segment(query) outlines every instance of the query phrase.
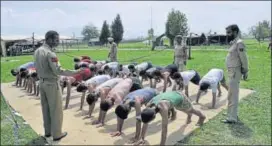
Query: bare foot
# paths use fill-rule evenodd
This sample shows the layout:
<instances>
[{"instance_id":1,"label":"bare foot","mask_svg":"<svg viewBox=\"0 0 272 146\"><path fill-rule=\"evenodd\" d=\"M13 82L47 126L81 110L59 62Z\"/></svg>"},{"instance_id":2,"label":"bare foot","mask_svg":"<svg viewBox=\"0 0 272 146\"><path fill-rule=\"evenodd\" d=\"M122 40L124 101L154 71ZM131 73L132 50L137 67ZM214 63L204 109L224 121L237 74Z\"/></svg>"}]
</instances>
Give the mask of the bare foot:
<instances>
[{"instance_id":1,"label":"bare foot","mask_svg":"<svg viewBox=\"0 0 272 146\"><path fill-rule=\"evenodd\" d=\"M133 145L144 145L145 144L145 140L141 139L140 140L134 143Z\"/></svg>"},{"instance_id":2,"label":"bare foot","mask_svg":"<svg viewBox=\"0 0 272 146\"><path fill-rule=\"evenodd\" d=\"M101 123L100 123L95 127L98 128L103 127L105 125Z\"/></svg>"},{"instance_id":3,"label":"bare foot","mask_svg":"<svg viewBox=\"0 0 272 146\"><path fill-rule=\"evenodd\" d=\"M109 134L113 137L120 136L122 135L122 132L118 131L114 132Z\"/></svg>"},{"instance_id":4,"label":"bare foot","mask_svg":"<svg viewBox=\"0 0 272 146\"><path fill-rule=\"evenodd\" d=\"M92 125L95 125L100 124L100 121L98 120L96 120L92 122Z\"/></svg>"},{"instance_id":5,"label":"bare foot","mask_svg":"<svg viewBox=\"0 0 272 146\"><path fill-rule=\"evenodd\" d=\"M135 137L131 137L133 138L130 138L128 143L131 144L135 143L137 140Z\"/></svg>"},{"instance_id":6,"label":"bare foot","mask_svg":"<svg viewBox=\"0 0 272 146\"><path fill-rule=\"evenodd\" d=\"M197 123L196 126L202 126L206 118L205 116L200 118L199 119Z\"/></svg>"}]
</instances>

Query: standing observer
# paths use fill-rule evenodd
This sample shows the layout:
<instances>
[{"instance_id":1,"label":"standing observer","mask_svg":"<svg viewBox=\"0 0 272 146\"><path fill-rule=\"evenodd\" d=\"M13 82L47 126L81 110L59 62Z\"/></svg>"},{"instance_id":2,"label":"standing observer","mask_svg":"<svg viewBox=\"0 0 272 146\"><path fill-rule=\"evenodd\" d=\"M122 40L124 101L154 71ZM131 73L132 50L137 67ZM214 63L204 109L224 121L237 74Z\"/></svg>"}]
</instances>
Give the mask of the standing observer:
<instances>
[{"instance_id":1,"label":"standing observer","mask_svg":"<svg viewBox=\"0 0 272 146\"><path fill-rule=\"evenodd\" d=\"M186 70L185 63L187 59L187 46L186 48L185 44L182 43L182 37L181 35L177 35L175 38L175 44L174 59L174 65L175 63L178 67L179 72L182 72Z\"/></svg>"},{"instance_id":2,"label":"standing observer","mask_svg":"<svg viewBox=\"0 0 272 146\"><path fill-rule=\"evenodd\" d=\"M117 44L115 43L113 38L111 37L109 37L108 40L110 44L110 51L108 55L108 57L109 57L111 62L117 62Z\"/></svg>"},{"instance_id":3,"label":"standing observer","mask_svg":"<svg viewBox=\"0 0 272 146\"><path fill-rule=\"evenodd\" d=\"M229 81L228 100L228 104L227 119L222 121L225 123L236 123L238 120L238 111L239 91L239 84L242 76L243 76L245 80L247 78L248 68L248 62L246 50L245 46L242 40L240 39L238 34L240 33L239 28L236 24L232 24L234 25L229 25L226 29L226 33L228 37L229 40L231 40L228 54L226 58L226 65L228 73Z\"/></svg>"},{"instance_id":4,"label":"standing observer","mask_svg":"<svg viewBox=\"0 0 272 146\"><path fill-rule=\"evenodd\" d=\"M75 71L62 70L60 64L56 55L53 51L59 44L59 34L55 31L48 31L45 36L45 43L39 48L35 51L34 56L34 61L37 72L40 80L39 85L40 83L40 88L41 102L43 118L45 134L45 137L50 137L52 133L53 141L58 141L67 135L67 132L62 132L63 115L62 100L62 94L60 89L59 79L59 75L71 75L75 73Z\"/></svg>"}]
</instances>

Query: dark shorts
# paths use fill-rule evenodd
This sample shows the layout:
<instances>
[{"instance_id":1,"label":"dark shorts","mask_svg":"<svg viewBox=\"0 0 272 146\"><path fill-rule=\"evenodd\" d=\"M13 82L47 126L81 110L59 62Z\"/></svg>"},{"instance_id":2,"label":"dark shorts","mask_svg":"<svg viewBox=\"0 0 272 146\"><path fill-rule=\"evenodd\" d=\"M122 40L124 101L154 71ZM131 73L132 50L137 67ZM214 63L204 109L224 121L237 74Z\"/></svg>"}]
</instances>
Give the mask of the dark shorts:
<instances>
[{"instance_id":1,"label":"dark shorts","mask_svg":"<svg viewBox=\"0 0 272 146\"><path fill-rule=\"evenodd\" d=\"M201 78L197 71L194 71L197 73L195 75L190 81L196 85L199 85L199 81L200 83Z\"/></svg>"},{"instance_id":2,"label":"dark shorts","mask_svg":"<svg viewBox=\"0 0 272 146\"><path fill-rule=\"evenodd\" d=\"M152 63L148 62L148 66L146 70L147 70L153 67Z\"/></svg>"},{"instance_id":3,"label":"dark shorts","mask_svg":"<svg viewBox=\"0 0 272 146\"><path fill-rule=\"evenodd\" d=\"M167 66L166 65L165 70L166 70L170 72L170 76L171 76L176 72L178 72L178 66L174 64L171 64Z\"/></svg>"}]
</instances>

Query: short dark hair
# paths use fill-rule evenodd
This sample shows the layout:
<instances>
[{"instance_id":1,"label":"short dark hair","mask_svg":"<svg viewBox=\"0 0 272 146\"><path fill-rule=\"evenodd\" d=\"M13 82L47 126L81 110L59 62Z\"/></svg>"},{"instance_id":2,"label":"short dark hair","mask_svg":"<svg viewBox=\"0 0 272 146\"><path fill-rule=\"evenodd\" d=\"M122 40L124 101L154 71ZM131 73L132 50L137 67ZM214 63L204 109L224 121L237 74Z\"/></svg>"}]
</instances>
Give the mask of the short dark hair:
<instances>
[{"instance_id":1,"label":"short dark hair","mask_svg":"<svg viewBox=\"0 0 272 146\"><path fill-rule=\"evenodd\" d=\"M208 89L210 85L209 83L205 82L204 82L200 84L200 90L204 91Z\"/></svg>"},{"instance_id":2,"label":"short dark hair","mask_svg":"<svg viewBox=\"0 0 272 146\"><path fill-rule=\"evenodd\" d=\"M143 123L148 123L154 119L155 119L156 115L156 110L153 108L147 108L143 110L141 114L141 119Z\"/></svg>"},{"instance_id":3,"label":"short dark hair","mask_svg":"<svg viewBox=\"0 0 272 146\"><path fill-rule=\"evenodd\" d=\"M123 69L123 65L121 64L119 64L119 71L122 71Z\"/></svg>"},{"instance_id":4,"label":"short dark hair","mask_svg":"<svg viewBox=\"0 0 272 146\"><path fill-rule=\"evenodd\" d=\"M98 73L99 75L103 75L101 74L105 73L101 70L99 70Z\"/></svg>"},{"instance_id":5,"label":"short dark hair","mask_svg":"<svg viewBox=\"0 0 272 146\"><path fill-rule=\"evenodd\" d=\"M75 64L74 67L75 70L77 70L81 67L77 64Z\"/></svg>"},{"instance_id":6,"label":"short dark hair","mask_svg":"<svg viewBox=\"0 0 272 146\"><path fill-rule=\"evenodd\" d=\"M237 24L232 24L228 26L227 25L226 30L229 29L233 31L236 31L238 34L240 32L239 28Z\"/></svg>"},{"instance_id":7,"label":"short dark hair","mask_svg":"<svg viewBox=\"0 0 272 146\"><path fill-rule=\"evenodd\" d=\"M110 69L108 65L105 65L104 70L106 70Z\"/></svg>"},{"instance_id":8,"label":"short dark hair","mask_svg":"<svg viewBox=\"0 0 272 146\"><path fill-rule=\"evenodd\" d=\"M80 68L87 68L89 66L85 63L84 63L80 65Z\"/></svg>"},{"instance_id":9,"label":"short dark hair","mask_svg":"<svg viewBox=\"0 0 272 146\"><path fill-rule=\"evenodd\" d=\"M102 111L108 111L110 109L111 105L109 101L105 100L100 103L100 107Z\"/></svg>"},{"instance_id":10,"label":"short dark hair","mask_svg":"<svg viewBox=\"0 0 272 146\"><path fill-rule=\"evenodd\" d=\"M177 79L181 78L181 74L179 72L175 72L172 77L174 80Z\"/></svg>"},{"instance_id":11,"label":"short dark hair","mask_svg":"<svg viewBox=\"0 0 272 146\"><path fill-rule=\"evenodd\" d=\"M132 64L131 63L128 67L128 69L135 69L135 66Z\"/></svg>"},{"instance_id":12,"label":"short dark hair","mask_svg":"<svg viewBox=\"0 0 272 146\"><path fill-rule=\"evenodd\" d=\"M48 40L49 38L53 39L56 35L58 36L59 35L58 32L52 30L48 31L45 35L45 40Z\"/></svg>"},{"instance_id":13,"label":"short dark hair","mask_svg":"<svg viewBox=\"0 0 272 146\"><path fill-rule=\"evenodd\" d=\"M19 72L14 70L16 69L11 69L11 74L14 76L16 76L18 73Z\"/></svg>"},{"instance_id":14,"label":"short dark hair","mask_svg":"<svg viewBox=\"0 0 272 146\"><path fill-rule=\"evenodd\" d=\"M64 89L67 85L67 81L65 81L67 80L63 81L63 87Z\"/></svg>"},{"instance_id":15,"label":"short dark hair","mask_svg":"<svg viewBox=\"0 0 272 146\"><path fill-rule=\"evenodd\" d=\"M20 78L24 78L27 77L28 71L25 71L21 72L20 76L22 77Z\"/></svg>"},{"instance_id":16,"label":"short dark hair","mask_svg":"<svg viewBox=\"0 0 272 146\"><path fill-rule=\"evenodd\" d=\"M31 77L33 78L37 77L37 72L33 72L32 74L31 72Z\"/></svg>"},{"instance_id":17,"label":"short dark hair","mask_svg":"<svg viewBox=\"0 0 272 146\"><path fill-rule=\"evenodd\" d=\"M80 59L78 58L74 58L74 62L80 62Z\"/></svg>"},{"instance_id":18,"label":"short dark hair","mask_svg":"<svg viewBox=\"0 0 272 146\"><path fill-rule=\"evenodd\" d=\"M94 93L90 93L89 95L88 93L86 100L89 105L90 105L95 101L98 99L97 96L98 95Z\"/></svg>"},{"instance_id":19,"label":"short dark hair","mask_svg":"<svg viewBox=\"0 0 272 146\"><path fill-rule=\"evenodd\" d=\"M125 119L127 119L129 113L131 108L130 107L129 105L125 104L120 104L122 105L118 105L115 110L115 114L120 118L124 120Z\"/></svg>"},{"instance_id":20,"label":"short dark hair","mask_svg":"<svg viewBox=\"0 0 272 146\"><path fill-rule=\"evenodd\" d=\"M156 76L161 76L161 74L160 70L156 70L152 73Z\"/></svg>"},{"instance_id":21,"label":"short dark hair","mask_svg":"<svg viewBox=\"0 0 272 146\"><path fill-rule=\"evenodd\" d=\"M26 68L20 68L20 72L23 72L27 70Z\"/></svg>"},{"instance_id":22,"label":"short dark hair","mask_svg":"<svg viewBox=\"0 0 272 146\"><path fill-rule=\"evenodd\" d=\"M141 70L139 73L140 76L144 76L146 73L146 71L145 70Z\"/></svg>"},{"instance_id":23,"label":"short dark hair","mask_svg":"<svg viewBox=\"0 0 272 146\"><path fill-rule=\"evenodd\" d=\"M96 66L93 65L89 67L90 71L92 71L92 72L96 71Z\"/></svg>"},{"instance_id":24,"label":"short dark hair","mask_svg":"<svg viewBox=\"0 0 272 146\"><path fill-rule=\"evenodd\" d=\"M82 92L87 90L89 88L84 84L79 84L76 89L78 93L79 92Z\"/></svg>"}]
</instances>

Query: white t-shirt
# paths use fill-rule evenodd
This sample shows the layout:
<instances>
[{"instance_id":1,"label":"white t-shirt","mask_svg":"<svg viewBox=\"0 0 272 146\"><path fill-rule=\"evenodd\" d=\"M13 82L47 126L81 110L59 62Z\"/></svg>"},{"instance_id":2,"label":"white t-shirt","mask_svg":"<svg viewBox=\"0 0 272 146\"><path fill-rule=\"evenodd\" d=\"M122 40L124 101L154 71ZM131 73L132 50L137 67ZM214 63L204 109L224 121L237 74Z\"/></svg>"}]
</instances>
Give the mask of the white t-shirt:
<instances>
[{"instance_id":1,"label":"white t-shirt","mask_svg":"<svg viewBox=\"0 0 272 146\"><path fill-rule=\"evenodd\" d=\"M129 74L130 72L130 70L128 68L129 65L125 65L125 67L124 65L121 72L120 70L120 73L125 74Z\"/></svg>"},{"instance_id":2,"label":"white t-shirt","mask_svg":"<svg viewBox=\"0 0 272 146\"><path fill-rule=\"evenodd\" d=\"M135 66L137 67L135 67L137 71L141 71L146 69L148 67L148 63L146 62L144 62L138 65Z\"/></svg>"},{"instance_id":3,"label":"white t-shirt","mask_svg":"<svg viewBox=\"0 0 272 146\"><path fill-rule=\"evenodd\" d=\"M104 64L101 68L103 71L105 67L107 65L108 65L110 69L115 70L117 70L119 63L117 62L109 62L111 63Z\"/></svg>"},{"instance_id":4,"label":"white t-shirt","mask_svg":"<svg viewBox=\"0 0 272 146\"><path fill-rule=\"evenodd\" d=\"M99 90L100 89L104 87L108 87L112 88L120 82L124 80L125 79L119 78L113 78L109 80L108 80L105 82L99 85L96 89L97 93Z\"/></svg>"},{"instance_id":5,"label":"white t-shirt","mask_svg":"<svg viewBox=\"0 0 272 146\"><path fill-rule=\"evenodd\" d=\"M93 77L85 82L85 83L87 86L91 84L94 84L99 85L105 82L111 78L109 75L99 75L94 77Z\"/></svg>"},{"instance_id":6,"label":"white t-shirt","mask_svg":"<svg viewBox=\"0 0 272 146\"><path fill-rule=\"evenodd\" d=\"M180 75L181 75L183 79L183 83L185 86L189 85L190 80L196 75L196 72L193 70L189 70L181 72L180 71Z\"/></svg>"},{"instance_id":7,"label":"white t-shirt","mask_svg":"<svg viewBox=\"0 0 272 146\"><path fill-rule=\"evenodd\" d=\"M199 84L201 84L203 82L208 82L210 84L210 88L211 88L213 93L216 93L218 84L223 78L224 71L221 69L211 69L201 80Z\"/></svg>"}]
</instances>

